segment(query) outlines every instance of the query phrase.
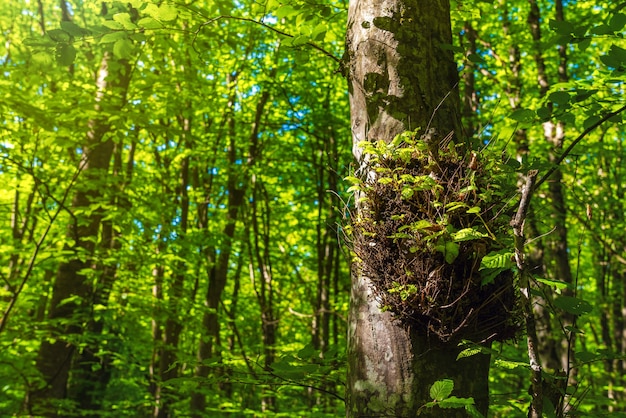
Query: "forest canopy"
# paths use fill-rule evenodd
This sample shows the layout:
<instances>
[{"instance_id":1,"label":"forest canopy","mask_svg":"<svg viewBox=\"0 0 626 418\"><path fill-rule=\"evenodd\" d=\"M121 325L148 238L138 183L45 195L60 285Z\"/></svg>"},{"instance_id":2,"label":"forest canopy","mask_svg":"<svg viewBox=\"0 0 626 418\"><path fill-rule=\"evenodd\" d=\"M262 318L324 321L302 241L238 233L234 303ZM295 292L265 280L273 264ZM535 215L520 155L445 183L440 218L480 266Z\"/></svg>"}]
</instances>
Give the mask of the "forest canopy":
<instances>
[{"instance_id":1,"label":"forest canopy","mask_svg":"<svg viewBox=\"0 0 626 418\"><path fill-rule=\"evenodd\" d=\"M345 52L348 1L265 0L255 1L79 1L22 0L0 3L0 69L0 416L162 417L189 416L333 417L346 415L347 336L350 323L351 264L365 253L357 249L356 199L368 184L356 164L350 115L349 58ZM625 152L626 5L607 1L450 1L452 42L436 44L453 57L459 80L449 87L458 95L461 125L454 132L466 155L455 162L464 167L456 195L488 194L471 202L496 202L488 213L475 204L447 205L446 210L496 217L506 212L498 238L488 228L448 229L429 241L445 262L454 263L459 251L484 252L475 272L485 287L506 270L514 302L526 297L531 309L517 319L536 321L536 350L545 416L626 416L626 156ZM489 417L526 416L532 397L533 360L526 328L522 327L490 342L459 339L462 357L490 353ZM430 126L412 126L396 143L372 142L367 151L381 162L394 153L417 152ZM478 416L470 400L455 396L453 381L426 382L432 401L419 411L456 407ZM510 223L529 173L537 173L519 247ZM423 224L382 236L380 219L378 243L436 235L436 226ZM414 296L418 289L391 279L385 290L401 303ZM475 187L470 173L491 164L499 179ZM391 32L406 22L378 17L364 23ZM409 171L396 171L375 184L392 183ZM372 76L367 81L377 93L385 80ZM516 248L524 251L524 269L515 263ZM380 295L370 299L396 316ZM438 105L425 120L434 120Z\"/></svg>"}]
</instances>

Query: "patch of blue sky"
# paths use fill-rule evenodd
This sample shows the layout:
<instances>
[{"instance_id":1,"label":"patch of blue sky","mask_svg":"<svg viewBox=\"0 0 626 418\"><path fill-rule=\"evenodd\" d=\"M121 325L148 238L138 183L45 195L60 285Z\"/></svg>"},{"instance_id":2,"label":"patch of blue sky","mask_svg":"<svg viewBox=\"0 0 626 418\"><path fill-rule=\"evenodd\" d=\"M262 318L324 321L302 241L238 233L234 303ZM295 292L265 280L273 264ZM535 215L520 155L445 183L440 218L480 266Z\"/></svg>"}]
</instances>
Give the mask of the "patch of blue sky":
<instances>
[{"instance_id":1,"label":"patch of blue sky","mask_svg":"<svg viewBox=\"0 0 626 418\"><path fill-rule=\"evenodd\" d=\"M278 18L275 16L271 14L266 14L261 20L262 23L270 25L273 25L278 23Z\"/></svg>"},{"instance_id":2,"label":"patch of blue sky","mask_svg":"<svg viewBox=\"0 0 626 418\"><path fill-rule=\"evenodd\" d=\"M172 148L176 146L176 142L172 140L168 140L165 144L161 144L157 146L157 151L164 151L168 149L168 148Z\"/></svg>"}]
</instances>

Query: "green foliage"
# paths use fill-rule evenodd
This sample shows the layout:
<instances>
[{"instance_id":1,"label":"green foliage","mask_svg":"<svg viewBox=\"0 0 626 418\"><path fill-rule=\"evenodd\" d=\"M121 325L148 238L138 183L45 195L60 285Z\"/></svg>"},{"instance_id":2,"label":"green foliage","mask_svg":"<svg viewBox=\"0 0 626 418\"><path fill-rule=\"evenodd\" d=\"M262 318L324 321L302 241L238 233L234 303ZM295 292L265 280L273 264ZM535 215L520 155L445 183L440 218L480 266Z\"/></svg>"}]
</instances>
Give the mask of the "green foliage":
<instances>
[{"instance_id":1,"label":"green foliage","mask_svg":"<svg viewBox=\"0 0 626 418\"><path fill-rule=\"evenodd\" d=\"M445 159L456 155L468 166L473 151L490 187L477 175L465 175L454 196L443 199L448 188L427 172L414 175L387 163L390 159L408 164L433 152L417 131L404 132L391 143L361 143L376 170L376 183L353 175L340 182L352 158L346 88L337 72L344 45L346 2L263 1L255 2L202 1L191 4L142 0L72 3L65 18L59 2L2 2L0 20L5 38L1 46L0 115L0 416L25 416L24 399L44 383L36 360L44 342L74 345L76 355L92 353L86 380L73 368L70 398L59 400L64 416L153 416L157 388L175 416L191 415L189 399L199 392L205 397L205 416L338 416L344 414L345 335L349 293L348 261L339 248L335 228L348 208L345 187L367 205L369 190L381 186L392 187L405 204L425 192L432 193L434 217L414 220L401 212L389 217L398 227L383 237L413 256L426 249L450 266L474 250L476 281L483 290L498 282L499 275L514 268L508 223L516 198L517 174L536 168L545 174L564 150L544 136L548 121L563 130L562 145L566 146L584 130L593 128L559 165L559 176L548 179L535 193L527 226L527 256L534 260L533 295L542 311L543 348L559 352L558 358L543 358L544 363L563 368L564 346L571 346L570 365L576 368L576 387L569 382L567 402L573 414L590 417L625 414L623 326L625 198L623 99L626 59L624 8L609 2L566 2L564 20L554 14L554 3L539 3L541 40L533 40L528 23L530 2L452 1L456 44L441 47L457 53L466 108L467 144L437 150ZM522 338L490 349L468 345L459 358L489 351L492 357L490 416L527 416L529 370ZM82 159L95 123L105 133L97 142L111 140L115 150L107 168L88 176ZM452 382L443 380L431 386L432 402L422 408L463 408L474 417L473 400L454 397ZM53 302L56 277L72 262L80 262L79 282L70 295ZM99 411L85 411L71 391L101 378L108 383L94 388ZM96 77L106 56L111 84L130 74L130 86L99 90ZM415 284L396 280L387 290L406 302L420 295ZM575 280L570 281L557 270L556 250L564 245ZM209 306L210 284L224 287L215 305ZM393 28L394 22L377 16L370 29ZM181 327L177 342L164 341L164 330ZM559 183L566 195L559 207L550 192ZM91 196L83 207L75 207L74 198L81 189ZM560 45L566 53L566 79L559 76ZM536 56L543 57L547 85L540 83ZM224 283L210 282L221 262L226 272ZM241 206L230 211L235 194L243 193ZM561 220L568 227L563 236L552 231ZM99 225L95 234L81 234L92 221ZM174 359L159 370L159 360L171 353ZM199 360L201 342L212 352ZM51 317L51 306L70 313ZM453 224L454 215L468 220L468 224ZM468 24L477 32L474 48ZM377 238L373 231L361 231L366 238ZM217 321L217 336L208 331ZM497 213L501 225L490 224Z\"/></svg>"},{"instance_id":2,"label":"green foliage","mask_svg":"<svg viewBox=\"0 0 626 418\"><path fill-rule=\"evenodd\" d=\"M12 33L0 52L6 79L1 81L3 121L0 136L0 214L2 326L0 333L0 416L22 415L25 396L42 384L37 358L44 341L75 345L65 416L153 416L157 391L174 415L191 415L190 398L198 393L205 397L204 415L271 416L335 416L343 414L344 346L349 284L348 263L339 249L337 233L343 191L338 179L350 159L345 93L329 55L340 56L343 27L339 5L293 5L308 16L304 25L294 26L296 14L274 26L285 35L260 24L279 4L268 4L265 12L250 11L258 3L202 2L189 6L167 2L140 1L73 4L65 21L58 3L43 1L40 9L24 2L2 5L2 25ZM106 170L90 175L82 161L95 125L115 150ZM85 280L60 301L54 301L56 276L75 260L87 263L77 271ZM321 49L286 44L298 33L290 28L296 27ZM220 264L225 270L223 290L212 307L207 299L217 295L215 277ZM80 190L90 191L87 203L77 208L73 200ZM108 85L101 92L97 77L105 62ZM131 77L127 90L115 84L126 74ZM217 336L208 329L212 314L217 316ZM232 196L243 193L238 210L232 211ZM78 355L94 355L79 371ZM61 317L50 318L51 305L65 312ZM210 355L200 353L200 345L211 342ZM93 221L99 225L94 234L83 233ZM163 341L179 327L178 341ZM83 389L93 390L94 400L78 394ZM326 292L325 303L315 297L319 287ZM230 219L237 221L231 234L228 224ZM316 346L309 354L300 351L307 346ZM320 25L328 19L339 22L335 25ZM257 106L266 95L267 107ZM88 288L87 297L75 293ZM93 252L76 246L93 246ZM250 126L257 117L255 134ZM5 307L14 302L9 315Z\"/></svg>"},{"instance_id":3,"label":"green foliage","mask_svg":"<svg viewBox=\"0 0 626 418\"><path fill-rule=\"evenodd\" d=\"M515 316L511 269L513 263L482 266L482 258L494 254L511 253L506 248L511 244L508 205L515 192L510 180L514 170L486 147L479 154L450 142L451 136L438 138L436 133L423 134L417 130L402 133L391 141L362 142L359 147L362 152L362 178L353 175L347 178L361 206L351 225L353 249L359 260L364 260L360 267L373 283L373 290L382 306L404 321L427 333L434 333L443 341L458 338L468 329L482 333L475 311L490 312L491 330L491 338L509 338L513 332L509 326L517 321L505 317ZM485 297L476 297L474 302L466 295L485 292Z\"/></svg>"},{"instance_id":4,"label":"green foliage","mask_svg":"<svg viewBox=\"0 0 626 418\"><path fill-rule=\"evenodd\" d=\"M436 407L444 409L459 408L464 408L469 416L476 418L484 417L475 407L473 398L459 398L455 396L451 396L454 386L454 382L449 379L445 379L434 382L430 389L430 395L433 400L422 406L418 412L418 415L427 408L432 408Z\"/></svg>"}]
</instances>

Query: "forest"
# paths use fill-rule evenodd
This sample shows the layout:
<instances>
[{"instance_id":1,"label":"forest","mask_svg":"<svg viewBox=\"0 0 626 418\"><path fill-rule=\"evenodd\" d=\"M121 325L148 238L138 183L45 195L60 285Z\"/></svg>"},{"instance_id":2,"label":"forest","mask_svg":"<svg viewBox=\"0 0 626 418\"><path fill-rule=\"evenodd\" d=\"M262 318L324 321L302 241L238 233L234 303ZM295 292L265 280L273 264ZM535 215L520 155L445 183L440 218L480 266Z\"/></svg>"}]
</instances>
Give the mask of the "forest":
<instances>
[{"instance_id":1,"label":"forest","mask_svg":"<svg viewBox=\"0 0 626 418\"><path fill-rule=\"evenodd\" d=\"M0 3L0 96L0 416L27 417L626 417L626 95L626 3L582 0L16 0Z\"/></svg>"}]
</instances>

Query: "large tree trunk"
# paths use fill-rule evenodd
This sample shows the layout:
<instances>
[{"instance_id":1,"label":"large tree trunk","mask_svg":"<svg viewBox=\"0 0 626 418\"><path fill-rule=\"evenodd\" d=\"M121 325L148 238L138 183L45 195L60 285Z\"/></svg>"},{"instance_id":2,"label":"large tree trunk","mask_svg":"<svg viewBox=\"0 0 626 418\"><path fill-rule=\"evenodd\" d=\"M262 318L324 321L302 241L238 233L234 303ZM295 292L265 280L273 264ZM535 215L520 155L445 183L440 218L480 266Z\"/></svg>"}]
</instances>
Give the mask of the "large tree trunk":
<instances>
[{"instance_id":1,"label":"large tree trunk","mask_svg":"<svg viewBox=\"0 0 626 418\"><path fill-rule=\"evenodd\" d=\"M452 54L445 46L452 43L449 4L447 0L432 2L389 0L354 0L350 2L347 35L348 71L354 151L363 171L369 170L358 145L362 141L391 140L401 132L418 128L436 130L439 134L460 133L460 108L457 88L458 76ZM473 397L479 410L485 414L488 408L488 386L489 356L481 354L457 361L459 349L456 342L442 343L394 320L390 312L382 312L371 294L371 280L362 273L362 262L353 264L348 350L347 417L382 416L415 416L420 406L432 400L429 395L430 386L437 380L448 378L454 381L454 396ZM422 416L466 416L465 409L435 409L422 411Z\"/></svg>"}]
</instances>

